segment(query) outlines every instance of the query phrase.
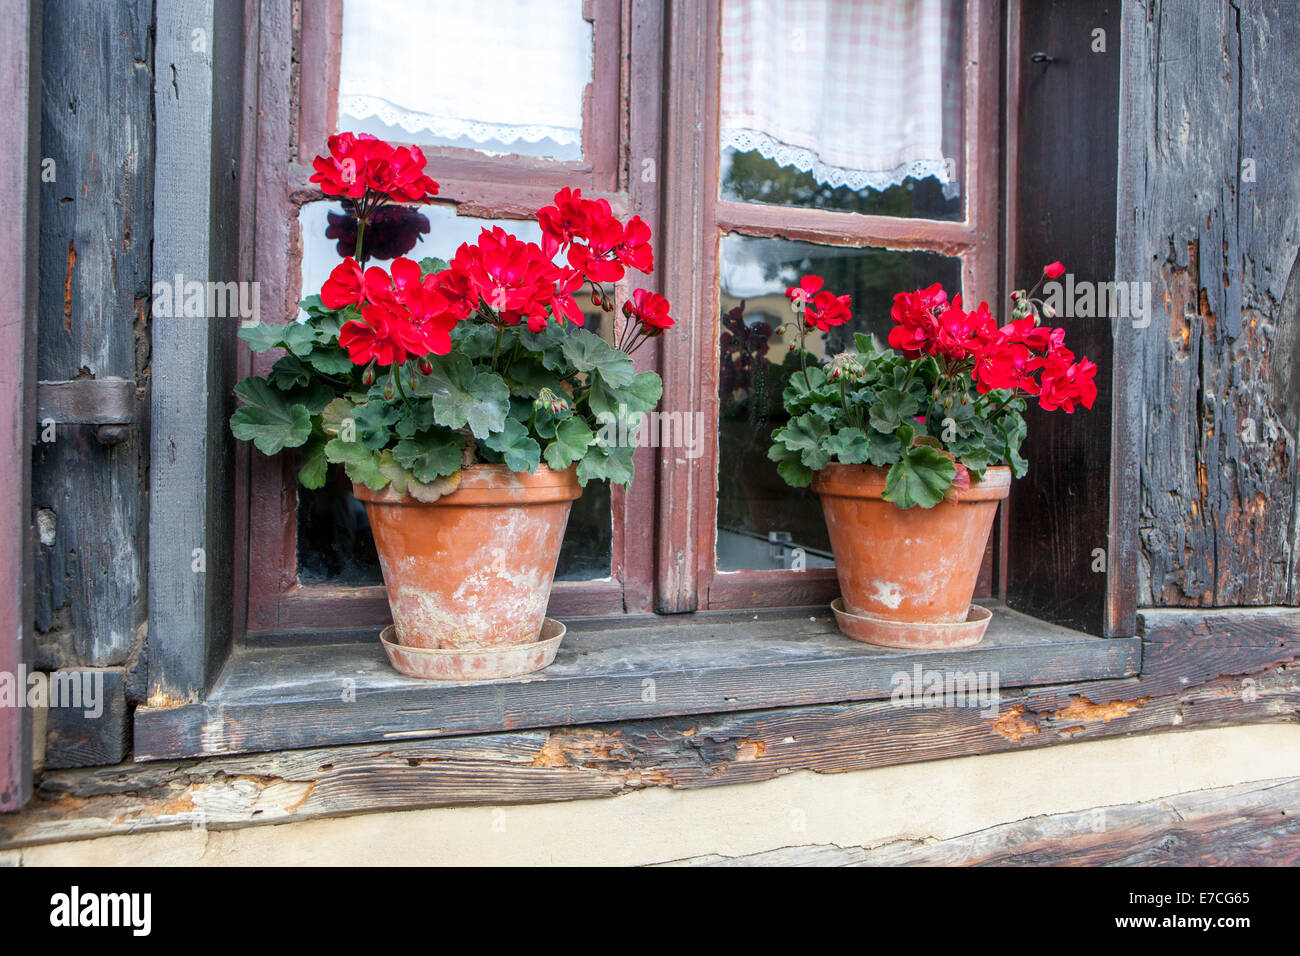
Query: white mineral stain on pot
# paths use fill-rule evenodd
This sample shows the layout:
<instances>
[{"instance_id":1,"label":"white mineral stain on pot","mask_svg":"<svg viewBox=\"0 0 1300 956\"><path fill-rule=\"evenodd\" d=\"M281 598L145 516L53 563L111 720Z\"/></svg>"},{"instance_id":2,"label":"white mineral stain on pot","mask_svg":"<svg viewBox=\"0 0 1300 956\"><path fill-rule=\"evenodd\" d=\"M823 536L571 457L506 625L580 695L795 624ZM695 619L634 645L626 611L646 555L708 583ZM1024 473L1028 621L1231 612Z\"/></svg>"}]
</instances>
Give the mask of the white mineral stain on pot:
<instances>
[{"instance_id":1,"label":"white mineral stain on pot","mask_svg":"<svg viewBox=\"0 0 1300 956\"><path fill-rule=\"evenodd\" d=\"M875 592L873 596L876 601L892 609L897 609L901 603L903 597L900 585L894 582L876 581L871 583Z\"/></svg>"}]
</instances>

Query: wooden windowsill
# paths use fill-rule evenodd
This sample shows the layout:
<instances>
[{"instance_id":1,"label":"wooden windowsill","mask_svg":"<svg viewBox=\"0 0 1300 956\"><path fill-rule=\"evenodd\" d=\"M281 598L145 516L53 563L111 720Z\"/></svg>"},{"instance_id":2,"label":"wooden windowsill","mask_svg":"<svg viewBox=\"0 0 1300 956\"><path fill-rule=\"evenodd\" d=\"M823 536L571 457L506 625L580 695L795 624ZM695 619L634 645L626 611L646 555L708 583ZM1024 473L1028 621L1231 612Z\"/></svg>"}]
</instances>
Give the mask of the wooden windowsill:
<instances>
[{"instance_id":1,"label":"wooden windowsill","mask_svg":"<svg viewBox=\"0 0 1300 956\"><path fill-rule=\"evenodd\" d=\"M169 707L141 706L135 711L135 758L147 760L326 746L835 702L890 698L899 672L934 671L995 675L1000 689L1132 676L1140 672L1141 644L1139 638L1102 639L995 606L988 633L980 646L949 652L893 651L857 643L841 635L827 610L811 609L574 620L552 667L527 677L495 682L432 682L405 677L392 670L378 642L241 646L233 651L211 692L200 702Z\"/></svg>"},{"instance_id":2,"label":"wooden windowsill","mask_svg":"<svg viewBox=\"0 0 1300 956\"><path fill-rule=\"evenodd\" d=\"M391 669L377 640L332 644L248 645L235 649L209 695L198 703L169 707L138 707L135 716L135 755L140 761L468 734L668 716L889 698L899 673L915 676L915 670L995 675L1000 688L1133 676L1140 672L1141 645L1138 639L1102 639L1050 624L997 605L985 640L977 647L945 652L894 651L860 644L841 636L828 612L812 609L574 620L554 664L543 672L512 680L488 682L433 682L404 677Z\"/></svg>"}]
</instances>

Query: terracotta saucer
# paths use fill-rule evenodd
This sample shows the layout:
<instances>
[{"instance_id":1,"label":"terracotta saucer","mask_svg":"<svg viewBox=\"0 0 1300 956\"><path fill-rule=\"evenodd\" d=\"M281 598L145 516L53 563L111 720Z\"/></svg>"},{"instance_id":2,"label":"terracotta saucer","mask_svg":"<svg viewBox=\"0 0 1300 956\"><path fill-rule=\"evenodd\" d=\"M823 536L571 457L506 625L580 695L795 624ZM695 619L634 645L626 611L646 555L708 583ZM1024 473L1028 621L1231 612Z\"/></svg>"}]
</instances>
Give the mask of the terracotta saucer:
<instances>
[{"instance_id":1,"label":"terracotta saucer","mask_svg":"<svg viewBox=\"0 0 1300 956\"><path fill-rule=\"evenodd\" d=\"M381 632L380 638L392 666L402 674L423 679L454 681L500 680L525 675L546 667L552 663L566 631L565 624L548 617L544 621L539 640L528 644L470 649L432 649L409 647L402 644L394 626L390 625Z\"/></svg>"},{"instance_id":2,"label":"terracotta saucer","mask_svg":"<svg viewBox=\"0 0 1300 956\"><path fill-rule=\"evenodd\" d=\"M851 612L845 609L842 597L834 600L831 606L841 631L852 639L879 646L915 650L940 650L967 647L980 643L992 616L990 609L977 605L971 604L966 620L961 622L933 624L895 621L877 616Z\"/></svg>"}]
</instances>

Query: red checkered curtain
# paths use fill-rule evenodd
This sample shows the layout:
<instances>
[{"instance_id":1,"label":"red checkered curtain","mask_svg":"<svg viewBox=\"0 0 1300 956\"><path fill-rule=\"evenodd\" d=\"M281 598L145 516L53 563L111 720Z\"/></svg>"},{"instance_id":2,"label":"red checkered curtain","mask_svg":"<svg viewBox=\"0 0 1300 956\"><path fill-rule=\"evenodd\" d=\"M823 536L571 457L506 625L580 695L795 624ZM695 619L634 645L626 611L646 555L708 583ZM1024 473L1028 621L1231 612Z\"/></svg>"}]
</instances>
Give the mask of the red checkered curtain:
<instances>
[{"instance_id":1,"label":"red checkered curtain","mask_svg":"<svg viewBox=\"0 0 1300 956\"><path fill-rule=\"evenodd\" d=\"M913 178L935 177L955 195L961 139L962 0L722 0L722 61L721 146L741 152L755 151L779 164L810 173L818 182L834 187L882 190Z\"/></svg>"}]
</instances>

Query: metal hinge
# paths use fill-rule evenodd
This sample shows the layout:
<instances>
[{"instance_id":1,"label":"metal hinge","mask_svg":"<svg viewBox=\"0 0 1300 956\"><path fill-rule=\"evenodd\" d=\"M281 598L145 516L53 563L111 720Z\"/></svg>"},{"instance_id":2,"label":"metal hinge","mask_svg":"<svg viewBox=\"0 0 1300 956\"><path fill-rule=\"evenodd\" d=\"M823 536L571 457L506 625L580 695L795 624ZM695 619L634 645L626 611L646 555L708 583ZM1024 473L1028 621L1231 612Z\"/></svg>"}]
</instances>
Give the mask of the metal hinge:
<instances>
[{"instance_id":1,"label":"metal hinge","mask_svg":"<svg viewBox=\"0 0 1300 956\"><path fill-rule=\"evenodd\" d=\"M58 381L37 381L37 420L39 425L53 424L86 425L97 426L96 437L101 444L114 445L127 439L130 426L137 422L135 384L133 380L113 378Z\"/></svg>"}]
</instances>

